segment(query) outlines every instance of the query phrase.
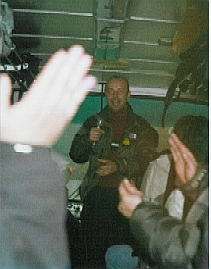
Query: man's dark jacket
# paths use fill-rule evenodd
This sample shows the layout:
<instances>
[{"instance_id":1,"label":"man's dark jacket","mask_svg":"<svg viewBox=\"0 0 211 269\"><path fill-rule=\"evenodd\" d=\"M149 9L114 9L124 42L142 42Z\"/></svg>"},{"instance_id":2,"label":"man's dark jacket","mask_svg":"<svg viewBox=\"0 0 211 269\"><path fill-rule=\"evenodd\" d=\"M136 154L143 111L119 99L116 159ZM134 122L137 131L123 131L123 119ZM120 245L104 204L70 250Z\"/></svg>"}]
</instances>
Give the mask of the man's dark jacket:
<instances>
[{"instance_id":1,"label":"man's dark jacket","mask_svg":"<svg viewBox=\"0 0 211 269\"><path fill-rule=\"evenodd\" d=\"M120 145L116 148L117 156L115 160L117 167L116 173L120 181L125 177L127 177L134 180L137 185L139 185L145 171L150 161L154 158L158 142L158 134L144 118L134 113L130 105L128 103L128 109L126 122L126 126L121 137L120 142L113 141L112 129L108 121L108 115L109 107L107 106L99 113L88 118L83 124L75 136L70 149L69 155L72 160L77 163L84 163L89 161L89 166L86 174L81 186L81 199L83 200L85 196L94 186L98 185L100 178L96 171L100 165L98 158L107 159L113 142ZM93 148L93 144L89 138L91 127L96 127L99 120L102 120L101 129L105 131L105 132Z\"/></svg>"}]
</instances>

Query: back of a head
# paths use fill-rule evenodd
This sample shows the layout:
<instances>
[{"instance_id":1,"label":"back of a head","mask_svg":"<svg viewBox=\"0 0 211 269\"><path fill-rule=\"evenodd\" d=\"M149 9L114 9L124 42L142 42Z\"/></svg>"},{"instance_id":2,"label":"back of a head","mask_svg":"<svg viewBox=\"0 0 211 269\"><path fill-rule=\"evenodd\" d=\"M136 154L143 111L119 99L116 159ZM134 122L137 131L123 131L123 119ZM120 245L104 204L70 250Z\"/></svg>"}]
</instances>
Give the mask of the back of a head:
<instances>
[{"instance_id":1,"label":"back of a head","mask_svg":"<svg viewBox=\"0 0 211 269\"><path fill-rule=\"evenodd\" d=\"M175 125L174 132L179 138L186 146L188 148L189 148L194 155L197 161L204 164L208 165L208 158L209 130L209 122L207 118L203 116L197 116L187 115L189 116L184 116L179 119Z\"/></svg>"}]
</instances>

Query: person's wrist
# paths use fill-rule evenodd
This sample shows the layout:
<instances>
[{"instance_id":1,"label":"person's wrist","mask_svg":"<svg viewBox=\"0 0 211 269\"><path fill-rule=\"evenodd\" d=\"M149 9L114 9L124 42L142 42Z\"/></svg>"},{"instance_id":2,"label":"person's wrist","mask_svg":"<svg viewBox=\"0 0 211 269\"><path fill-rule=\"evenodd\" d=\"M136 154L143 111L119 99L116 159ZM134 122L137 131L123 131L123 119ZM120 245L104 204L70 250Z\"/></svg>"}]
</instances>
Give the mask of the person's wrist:
<instances>
[{"instance_id":1,"label":"person's wrist","mask_svg":"<svg viewBox=\"0 0 211 269\"><path fill-rule=\"evenodd\" d=\"M29 145L33 146L50 147L53 143L51 140L44 137L40 137L40 139L37 135L36 137L26 131L24 131L26 132L21 134L20 131L15 131L15 128L7 129L1 129L0 140L2 142L14 145L15 144Z\"/></svg>"}]
</instances>

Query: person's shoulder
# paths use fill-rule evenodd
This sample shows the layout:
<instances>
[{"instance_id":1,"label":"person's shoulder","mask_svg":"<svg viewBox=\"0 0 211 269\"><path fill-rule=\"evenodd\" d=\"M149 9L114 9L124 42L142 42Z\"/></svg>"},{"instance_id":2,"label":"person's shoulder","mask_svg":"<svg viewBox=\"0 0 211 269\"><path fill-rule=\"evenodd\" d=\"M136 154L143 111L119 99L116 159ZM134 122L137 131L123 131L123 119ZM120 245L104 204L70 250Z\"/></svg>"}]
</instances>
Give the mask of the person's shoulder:
<instances>
[{"instance_id":1,"label":"person's shoulder","mask_svg":"<svg viewBox=\"0 0 211 269\"><path fill-rule=\"evenodd\" d=\"M87 128L88 127L92 127L97 126L97 125L100 120L102 121L103 119L103 123L105 121L105 117L104 113L101 112L103 111L99 112L95 114L90 116L84 121L83 126Z\"/></svg>"},{"instance_id":2,"label":"person's shoulder","mask_svg":"<svg viewBox=\"0 0 211 269\"><path fill-rule=\"evenodd\" d=\"M101 110L101 111L86 118L86 119L83 123L83 127L89 127L93 126L92 127L96 126L96 125L99 120L103 120L103 122L105 122L107 118L108 110L107 105L106 107Z\"/></svg>"},{"instance_id":3,"label":"person's shoulder","mask_svg":"<svg viewBox=\"0 0 211 269\"><path fill-rule=\"evenodd\" d=\"M137 114L133 112L134 117L134 121L143 126L143 125L149 128L150 127L151 127L150 123L142 116Z\"/></svg>"},{"instance_id":4,"label":"person's shoulder","mask_svg":"<svg viewBox=\"0 0 211 269\"><path fill-rule=\"evenodd\" d=\"M134 112L131 105L129 103L128 106L128 113L130 116L130 118L133 118L133 121L139 123L144 124L148 126L150 126L150 123L142 116Z\"/></svg>"},{"instance_id":5,"label":"person's shoulder","mask_svg":"<svg viewBox=\"0 0 211 269\"><path fill-rule=\"evenodd\" d=\"M100 117L98 115L100 114L98 113L91 115L87 117L84 121L84 123L89 122L95 120L97 119L95 118Z\"/></svg>"}]
</instances>

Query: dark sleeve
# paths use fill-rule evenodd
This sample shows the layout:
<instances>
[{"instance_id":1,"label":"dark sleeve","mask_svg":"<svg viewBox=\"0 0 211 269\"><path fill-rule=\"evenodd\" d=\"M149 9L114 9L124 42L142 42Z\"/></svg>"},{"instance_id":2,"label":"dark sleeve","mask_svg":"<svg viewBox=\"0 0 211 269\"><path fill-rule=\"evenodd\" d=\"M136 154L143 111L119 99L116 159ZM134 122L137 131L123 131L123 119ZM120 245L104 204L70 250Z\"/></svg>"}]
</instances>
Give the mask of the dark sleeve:
<instances>
[{"instance_id":1,"label":"dark sleeve","mask_svg":"<svg viewBox=\"0 0 211 269\"><path fill-rule=\"evenodd\" d=\"M150 264L155 264L161 266L161 268L184 268L190 264L197 250L200 236L200 232L195 224L184 224L172 217L165 215L161 206L150 203L146 203L142 202L135 210L130 220L130 226L138 244L138 251L141 258Z\"/></svg>"},{"instance_id":2,"label":"dark sleeve","mask_svg":"<svg viewBox=\"0 0 211 269\"><path fill-rule=\"evenodd\" d=\"M194 260L194 268L196 269L209 268L209 210L208 208L202 220L202 229L203 231L199 246L197 253Z\"/></svg>"},{"instance_id":3,"label":"dark sleeve","mask_svg":"<svg viewBox=\"0 0 211 269\"><path fill-rule=\"evenodd\" d=\"M92 126L95 126L96 124L94 118L95 117L91 117L85 121L79 130L76 134L73 140L70 148L69 155L72 160L77 163L84 163L88 161L89 159L90 153L91 155L92 144L89 139L89 137L90 131Z\"/></svg>"}]
</instances>

